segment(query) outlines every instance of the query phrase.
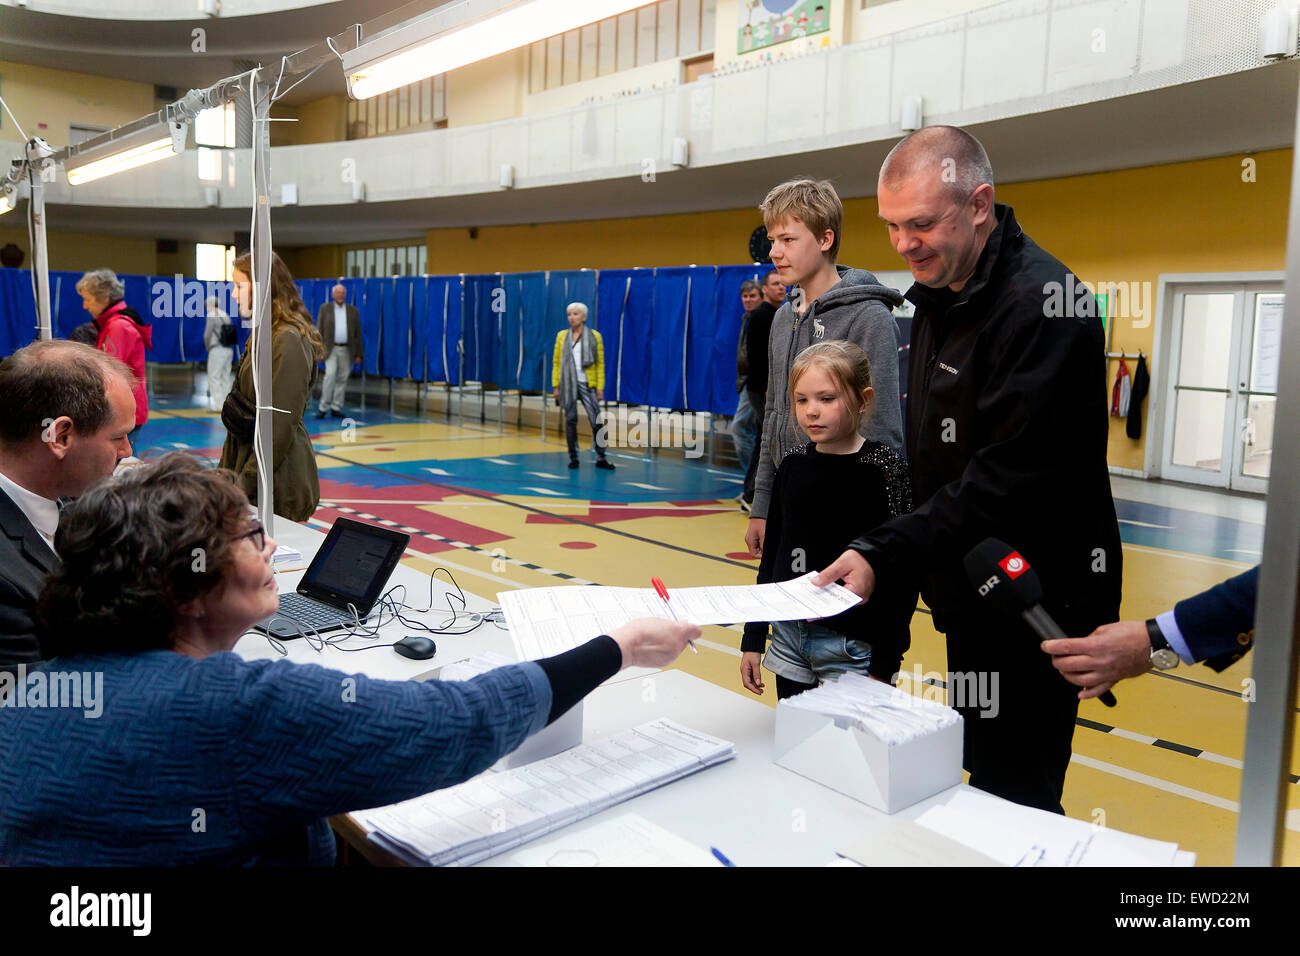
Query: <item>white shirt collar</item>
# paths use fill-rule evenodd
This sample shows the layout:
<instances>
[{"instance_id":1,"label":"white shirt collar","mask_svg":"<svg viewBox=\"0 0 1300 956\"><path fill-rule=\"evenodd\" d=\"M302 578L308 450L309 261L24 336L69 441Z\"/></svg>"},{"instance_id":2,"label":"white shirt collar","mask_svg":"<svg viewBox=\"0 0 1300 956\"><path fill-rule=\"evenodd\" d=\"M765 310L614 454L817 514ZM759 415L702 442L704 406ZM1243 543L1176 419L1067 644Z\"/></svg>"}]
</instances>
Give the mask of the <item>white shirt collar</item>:
<instances>
[{"instance_id":1,"label":"white shirt collar","mask_svg":"<svg viewBox=\"0 0 1300 956\"><path fill-rule=\"evenodd\" d=\"M59 522L59 512L56 500L45 498L24 488L0 472L0 487L20 509L43 539L53 551L54 534Z\"/></svg>"}]
</instances>

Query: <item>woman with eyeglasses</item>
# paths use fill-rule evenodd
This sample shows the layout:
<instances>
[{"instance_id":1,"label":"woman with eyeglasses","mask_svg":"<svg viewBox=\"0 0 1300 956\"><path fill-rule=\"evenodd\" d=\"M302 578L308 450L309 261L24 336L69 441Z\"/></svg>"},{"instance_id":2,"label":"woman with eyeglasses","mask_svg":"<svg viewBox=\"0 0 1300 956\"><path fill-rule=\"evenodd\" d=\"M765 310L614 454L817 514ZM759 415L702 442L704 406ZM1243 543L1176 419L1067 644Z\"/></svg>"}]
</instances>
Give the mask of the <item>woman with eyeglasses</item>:
<instances>
[{"instance_id":1,"label":"woman with eyeglasses","mask_svg":"<svg viewBox=\"0 0 1300 956\"><path fill-rule=\"evenodd\" d=\"M276 611L279 596L269 560L276 545L251 516L247 499L226 470L206 470L186 455L173 453L96 485L63 512L55 541L62 567L48 579L38 603L38 629L47 661L25 679L51 689L75 673L96 690L70 706L47 695L48 706L0 707L0 865L332 864L336 853L328 816L403 800L465 780L486 769L623 667L668 665L700 631L696 626L659 620L638 620L556 657L503 667L466 682L379 681L310 664L245 660L230 651L251 625Z\"/></svg>"}]
</instances>

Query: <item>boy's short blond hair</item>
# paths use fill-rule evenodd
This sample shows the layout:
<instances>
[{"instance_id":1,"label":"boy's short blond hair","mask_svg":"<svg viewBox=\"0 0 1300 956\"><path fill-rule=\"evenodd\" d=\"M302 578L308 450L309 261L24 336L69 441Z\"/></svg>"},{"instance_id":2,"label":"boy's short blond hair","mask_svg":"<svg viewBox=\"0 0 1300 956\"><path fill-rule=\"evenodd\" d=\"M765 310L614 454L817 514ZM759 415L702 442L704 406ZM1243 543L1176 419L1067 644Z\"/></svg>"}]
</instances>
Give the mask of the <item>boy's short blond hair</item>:
<instances>
[{"instance_id":1,"label":"boy's short blond hair","mask_svg":"<svg viewBox=\"0 0 1300 956\"><path fill-rule=\"evenodd\" d=\"M832 264L836 261L840 245L843 210L841 201L830 181L802 178L785 182L771 189L760 206L766 227L770 229L784 219L800 221L819 239L828 228L835 234L828 254Z\"/></svg>"}]
</instances>

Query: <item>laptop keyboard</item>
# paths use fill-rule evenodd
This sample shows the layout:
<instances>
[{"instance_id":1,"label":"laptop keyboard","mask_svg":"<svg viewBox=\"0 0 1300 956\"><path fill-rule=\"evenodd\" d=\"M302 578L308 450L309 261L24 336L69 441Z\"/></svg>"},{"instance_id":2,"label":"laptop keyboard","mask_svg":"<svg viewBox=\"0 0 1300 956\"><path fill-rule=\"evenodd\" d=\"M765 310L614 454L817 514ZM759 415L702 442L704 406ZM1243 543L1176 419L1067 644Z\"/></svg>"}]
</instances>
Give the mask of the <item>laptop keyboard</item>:
<instances>
[{"instance_id":1,"label":"laptop keyboard","mask_svg":"<svg viewBox=\"0 0 1300 956\"><path fill-rule=\"evenodd\" d=\"M345 612L303 597L296 593L280 594L278 614L291 618L306 627L317 628L352 622L354 619L350 611Z\"/></svg>"}]
</instances>

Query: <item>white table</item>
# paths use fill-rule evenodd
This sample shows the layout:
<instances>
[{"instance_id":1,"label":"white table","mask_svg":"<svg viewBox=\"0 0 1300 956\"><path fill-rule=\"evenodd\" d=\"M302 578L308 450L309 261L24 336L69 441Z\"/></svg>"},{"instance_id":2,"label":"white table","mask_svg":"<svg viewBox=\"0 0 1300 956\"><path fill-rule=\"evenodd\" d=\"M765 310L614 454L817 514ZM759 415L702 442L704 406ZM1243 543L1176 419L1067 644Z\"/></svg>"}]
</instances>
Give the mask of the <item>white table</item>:
<instances>
[{"instance_id":1,"label":"white table","mask_svg":"<svg viewBox=\"0 0 1300 956\"><path fill-rule=\"evenodd\" d=\"M701 848L716 847L738 866L820 866L834 861L836 853L894 819L913 819L931 806L945 802L964 785L954 786L891 816L838 793L773 763L775 710L681 671L667 671L601 686L584 700L584 741L594 741L662 716L735 743L736 758L614 806L592 817L481 863L485 866L511 866L518 849L543 847L627 812L635 812Z\"/></svg>"}]
</instances>

